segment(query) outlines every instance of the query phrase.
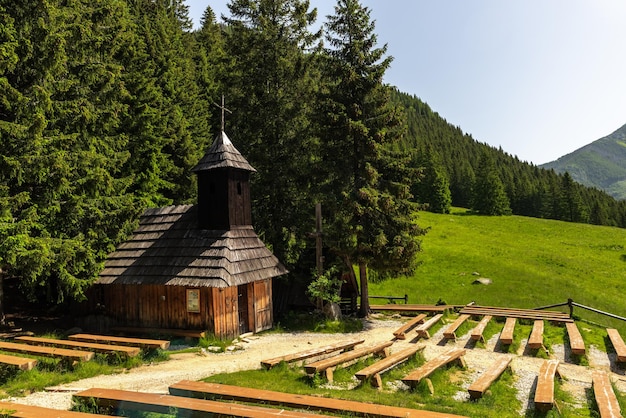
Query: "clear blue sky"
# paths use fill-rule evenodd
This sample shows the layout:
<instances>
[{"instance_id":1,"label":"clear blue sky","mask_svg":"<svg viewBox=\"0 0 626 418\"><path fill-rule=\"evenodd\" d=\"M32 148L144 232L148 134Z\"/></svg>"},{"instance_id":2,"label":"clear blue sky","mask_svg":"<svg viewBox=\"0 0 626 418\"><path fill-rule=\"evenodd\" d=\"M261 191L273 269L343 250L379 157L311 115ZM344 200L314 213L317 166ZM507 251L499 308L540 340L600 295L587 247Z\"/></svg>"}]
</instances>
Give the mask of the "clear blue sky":
<instances>
[{"instance_id":1,"label":"clear blue sky","mask_svg":"<svg viewBox=\"0 0 626 418\"><path fill-rule=\"evenodd\" d=\"M449 122L457 126L477 140L498 147L522 160L540 164L554 160L615 131L626 123L626 0L361 0L361 4L369 8L375 21L379 44L388 44L388 54L395 58L384 80L402 91L419 97ZM186 0L196 27L205 8L210 5L217 16L228 15L227 0ZM318 22L323 23L334 10L335 0L311 0L311 7L318 7Z\"/></svg>"}]
</instances>

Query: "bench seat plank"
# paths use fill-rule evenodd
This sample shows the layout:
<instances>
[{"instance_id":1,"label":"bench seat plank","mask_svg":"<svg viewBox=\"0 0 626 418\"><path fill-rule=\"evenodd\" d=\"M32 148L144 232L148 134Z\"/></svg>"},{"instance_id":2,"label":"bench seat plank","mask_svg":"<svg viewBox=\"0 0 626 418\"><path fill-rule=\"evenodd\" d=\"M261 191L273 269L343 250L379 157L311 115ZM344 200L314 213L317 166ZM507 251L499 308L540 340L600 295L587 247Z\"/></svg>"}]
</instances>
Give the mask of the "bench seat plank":
<instances>
[{"instance_id":1,"label":"bench seat plank","mask_svg":"<svg viewBox=\"0 0 626 418\"><path fill-rule=\"evenodd\" d=\"M454 348L430 360L400 380L409 386L414 387L423 379L431 375L434 371L447 364L454 361L462 362L462 356L466 354L466 349ZM464 363L462 363L462 364L464 368Z\"/></svg>"},{"instance_id":2,"label":"bench seat plank","mask_svg":"<svg viewBox=\"0 0 626 418\"><path fill-rule=\"evenodd\" d=\"M102 353L116 353L132 357L137 356L140 352L140 348L136 347L110 345L106 344L91 343L76 341L26 336L22 336L20 337L16 337L15 340L23 343L35 345L51 346L74 349L87 349L91 351Z\"/></svg>"},{"instance_id":3,"label":"bench seat plank","mask_svg":"<svg viewBox=\"0 0 626 418\"><path fill-rule=\"evenodd\" d=\"M25 344L6 342L0 342L0 350L38 356L58 358L65 358L76 361L89 361L94 357L94 353L92 352L77 350L72 350L53 347L33 346Z\"/></svg>"},{"instance_id":4,"label":"bench seat plank","mask_svg":"<svg viewBox=\"0 0 626 418\"><path fill-rule=\"evenodd\" d=\"M504 345L510 345L513 343L515 324L516 326L517 319L512 317L507 317L506 321L500 336L500 342Z\"/></svg>"},{"instance_id":5,"label":"bench seat plank","mask_svg":"<svg viewBox=\"0 0 626 418\"><path fill-rule=\"evenodd\" d=\"M471 399L477 399L483 396L484 394L494 381L504 372L511 362L512 360L511 356L501 356L499 359L492 363L488 369L475 381L469 386L468 391Z\"/></svg>"},{"instance_id":6,"label":"bench seat plank","mask_svg":"<svg viewBox=\"0 0 626 418\"><path fill-rule=\"evenodd\" d=\"M113 332L118 333L135 335L137 334L142 335L167 336L173 336L191 338L202 338L206 337L206 331L181 329L172 329L137 327L124 327L121 326L117 327L113 327L109 330Z\"/></svg>"},{"instance_id":7,"label":"bench seat plank","mask_svg":"<svg viewBox=\"0 0 626 418\"><path fill-rule=\"evenodd\" d=\"M182 381L168 387L171 395L200 398L232 400L234 401L278 405L295 408L301 408L352 416L384 418L406 417L411 418L458 418L457 415L405 408L322 397L297 394L293 394L250 388L244 388L237 386L191 381Z\"/></svg>"},{"instance_id":8,"label":"bench seat plank","mask_svg":"<svg viewBox=\"0 0 626 418\"><path fill-rule=\"evenodd\" d=\"M436 314L436 315L432 317L422 324L417 327L416 331L419 337L429 339L430 337L428 330L443 317L443 314Z\"/></svg>"},{"instance_id":9,"label":"bench seat plank","mask_svg":"<svg viewBox=\"0 0 626 418\"><path fill-rule=\"evenodd\" d=\"M559 360L555 359L544 361L540 369L538 377L534 400L536 409L542 412L546 412L552 409L554 405L554 378L557 373L557 369L559 364Z\"/></svg>"},{"instance_id":10,"label":"bench seat plank","mask_svg":"<svg viewBox=\"0 0 626 418\"><path fill-rule=\"evenodd\" d=\"M0 364L5 365L14 366L21 370L31 370L35 367L37 363L36 359L20 357L11 355L0 354Z\"/></svg>"},{"instance_id":11,"label":"bench seat plank","mask_svg":"<svg viewBox=\"0 0 626 418\"><path fill-rule=\"evenodd\" d=\"M397 338L403 340L406 338L406 332L407 332L419 324L422 324L427 316L426 314L419 314L414 318L409 321L392 333Z\"/></svg>"},{"instance_id":12,"label":"bench seat plank","mask_svg":"<svg viewBox=\"0 0 626 418\"><path fill-rule=\"evenodd\" d=\"M571 350L573 354L578 355L585 355L586 351L584 342L581 334L579 330L574 322L570 323L566 323L566 327L568 335Z\"/></svg>"},{"instance_id":13,"label":"bench seat plank","mask_svg":"<svg viewBox=\"0 0 626 418\"><path fill-rule=\"evenodd\" d=\"M168 414L175 408L178 416L199 416L207 414L212 414L236 417L248 417L257 418L274 416L287 417L320 417L317 414L246 405L167 395L111 389L92 388L75 394L74 397L85 399L94 399L100 407L121 408L125 410L141 411Z\"/></svg>"},{"instance_id":14,"label":"bench seat plank","mask_svg":"<svg viewBox=\"0 0 626 418\"><path fill-rule=\"evenodd\" d=\"M533 326L529 339L527 343L528 347L532 349L538 349L543 347L543 336L544 324L543 320L535 320Z\"/></svg>"},{"instance_id":15,"label":"bench seat plank","mask_svg":"<svg viewBox=\"0 0 626 418\"><path fill-rule=\"evenodd\" d=\"M608 373L597 369L592 371L592 375L593 389L596 402L601 418L622 418L620 407L612 387Z\"/></svg>"},{"instance_id":16,"label":"bench seat plank","mask_svg":"<svg viewBox=\"0 0 626 418\"><path fill-rule=\"evenodd\" d=\"M90 334L76 334L68 336L68 340L88 342L107 344L113 344L145 348L150 348L155 349L159 348L164 350L169 348L170 342L165 340L145 339L114 336L110 336Z\"/></svg>"},{"instance_id":17,"label":"bench seat plank","mask_svg":"<svg viewBox=\"0 0 626 418\"><path fill-rule=\"evenodd\" d=\"M325 371L330 368L361 358L370 354L384 353L385 358L388 353L388 349L393 343L392 341L388 341L371 347L365 347L345 352L332 357L308 364L305 367L307 374L312 375ZM332 379L328 380L332 382Z\"/></svg>"},{"instance_id":18,"label":"bench seat plank","mask_svg":"<svg viewBox=\"0 0 626 418\"><path fill-rule=\"evenodd\" d=\"M425 345L415 345L393 354L355 373L355 377L362 382L374 377L372 384L377 387L381 386L380 374L392 368L405 361L419 351L424 349Z\"/></svg>"},{"instance_id":19,"label":"bench seat plank","mask_svg":"<svg viewBox=\"0 0 626 418\"><path fill-rule=\"evenodd\" d=\"M303 360L314 357L332 353L337 351L348 350L353 348L357 345L361 344L366 340L361 339L355 340L345 341L320 347L269 359L261 361L261 365L267 369L270 369L282 362L288 363Z\"/></svg>"},{"instance_id":20,"label":"bench seat plank","mask_svg":"<svg viewBox=\"0 0 626 418\"><path fill-rule=\"evenodd\" d=\"M484 340L483 335L484 330L493 317L490 315L485 315L472 331L471 334L471 339L475 341L482 340Z\"/></svg>"},{"instance_id":21,"label":"bench seat plank","mask_svg":"<svg viewBox=\"0 0 626 418\"><path fill-rule=\"evenodd\" d=\"M17 418L43 418L47 417L54 418L89 418L98 417L102 418L102 415L80 412L61 410L37 406L27 405L4 401L0 401L0 411L2 416L5 416Z\"/></svg>"},{"instance_id":22,"label":"bench seat plank","mask_svg":"<svg viewBox=\"0 0 626 418\"><path fill-rule=\"evenodd\" d=\"M607 333L610 340L616 352L616 360L619 362L626 362L626 345L623 340L619 333L616 329L607 328Z\"/></svg>"},{"instance_id":23,"label":"bench seat plank","mask_svg":"<svg viewBox=\"0 0 626 418\"><path fill-rule=\"evenodd\" d=\"M466 320L470 318L470 315L465 314L461 314L444 332L443 334L445 339L451 339L456 340L456 332L457 330Z\"/></svg>"}]
</instances>

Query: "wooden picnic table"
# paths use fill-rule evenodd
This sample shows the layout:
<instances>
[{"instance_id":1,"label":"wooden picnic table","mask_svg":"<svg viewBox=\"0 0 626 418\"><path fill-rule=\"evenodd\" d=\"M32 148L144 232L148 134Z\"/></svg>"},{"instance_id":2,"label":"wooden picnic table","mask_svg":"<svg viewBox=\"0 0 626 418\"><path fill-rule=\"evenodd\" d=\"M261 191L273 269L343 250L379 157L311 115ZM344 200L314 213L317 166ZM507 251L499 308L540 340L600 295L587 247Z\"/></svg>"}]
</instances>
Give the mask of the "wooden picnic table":
<instances>
[{"instance_id":1,"label":"wooden picnic table","mask_svg":"<svg viewBox=\"0 0 626 418\"><path fill-rule=\"evenodd\" d=\"M50 346L73 349L87 349L94 352L103 353L114 353L130 357L134 357L140 353L140 348L136 347L114 345L106 344L92 343L77 341L47 338L24 336L16 337L15 340L26 344L36 345Z\"/></svg>"},{"instance_id":2,"label":"wooden picnic table","mask_svg":"<svg viewBox=\"0 0 626 418\"><path fill-rule=\"evenodd\" d=\"M170 342L165 340L161 340L137 338L133 338L90 334L75 334L68 336L68 339L75 341L79 341L96 343L107 344L114 344L144 348L159 349L165 349L169 348Z\"/></svg>"},{"instance_id":3,"label":"wooden picnic table","mask_svg":"<svg viewBox=\"0 0 626 418\"><path fill-rule=\"evenodd\" d=\"M77 361L86 361L90 360L94 357L94 353L85 351L64 349L62 348L37 346L33 346L25 344L6 342L0 342L0 350L6 351L46 357L61 358Z\"/></svg>"},{"instance_id":4,"label":"wooden picnic table","mask_svg":"<svg viewBox=\"0 0 626 418\"><path fill-rule=\"evenodd\" d=\"M139 335L168 336L173 336L189 338L202 338L206 337L206 331L181 329L137 327L127 327L119 326L110 328L112 332L124 334Z\"/></svg>"},{"instance_id":5,"label":"wooden picnic table","mask_svg":"<svg viewBox=\"0 0 626 418\"><path fill-rule=\"evenodd\" d=\"M458 418L459 416L446 413L440 413L422 410L360 402L316 396L294 394L243 387L193 381L181 381L169 387L170 394L178 396L188 396L200 398L232 400L241 402L258 403L275 405L334 413L353 416L376 418L394 418L398 417L415 418Z\"/></svg>"}]
</instances>

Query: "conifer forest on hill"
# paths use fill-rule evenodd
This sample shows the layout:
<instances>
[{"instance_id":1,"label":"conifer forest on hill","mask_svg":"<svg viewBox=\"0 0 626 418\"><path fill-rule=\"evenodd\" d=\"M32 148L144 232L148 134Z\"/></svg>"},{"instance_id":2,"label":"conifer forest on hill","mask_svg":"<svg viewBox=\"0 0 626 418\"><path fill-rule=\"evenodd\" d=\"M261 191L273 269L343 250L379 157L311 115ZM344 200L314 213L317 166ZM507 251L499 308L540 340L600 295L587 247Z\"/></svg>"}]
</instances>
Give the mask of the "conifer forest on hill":
<instances>
[{"instance_id":1,"label":"conifer forest on hill","mask_svg":"<svg viewBox=\"0 0 626 418\"><path fill-rule=\"evenodd\" d=\"M308 235L314 228L314 203L321 202L324 213L324 243L339 262L381 272L411 272L424 230L413 221L417 209L446 213L453 204L486 215L512 214L626 228L626 204L598 190L578 185L571 177L540 168L478 141L449 123L420 99L383 84L383 77L393 60L379 44L368 10L356 0L338 0L334 15L323 21L305 0L230 0L230 14L222 24L208 7L198 30L193 29L183 0L79 0L75 2L0 1L0 278L19 278L20 288L30 299L59 304L80 298L101 269L104 258L134 229L137 217L145 208L195 202L196 184L191 171L220 131L222 94L226 99L225 132L257 171L252 178L253 218L256 231L292 273L309 275L313 266L310 249L314 244ZM324 36L313 28L324 22Z\"/></svg>"}]
</instances>

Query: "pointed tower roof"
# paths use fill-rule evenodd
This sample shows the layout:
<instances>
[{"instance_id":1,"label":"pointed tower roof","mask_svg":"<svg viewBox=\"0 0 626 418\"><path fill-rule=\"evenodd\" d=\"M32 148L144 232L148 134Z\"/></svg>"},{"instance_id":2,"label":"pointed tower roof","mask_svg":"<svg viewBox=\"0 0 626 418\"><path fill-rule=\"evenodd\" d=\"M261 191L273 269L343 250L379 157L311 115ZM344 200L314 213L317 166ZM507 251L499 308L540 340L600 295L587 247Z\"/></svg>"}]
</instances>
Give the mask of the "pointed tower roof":
<instances>
[{"instance_id":1,"label":"pointed tower roof","mask_svg":"<svg viewBox=\"0 0 626 418\"><path fill-rule=\"evenodd\" d=\"M257 172L234 146L224 131L221 131L210 148L204 156L199 162L191 171L196 172L205 171L220 168L235 168L251 172Z\"/></svg>"}]
</instances>

